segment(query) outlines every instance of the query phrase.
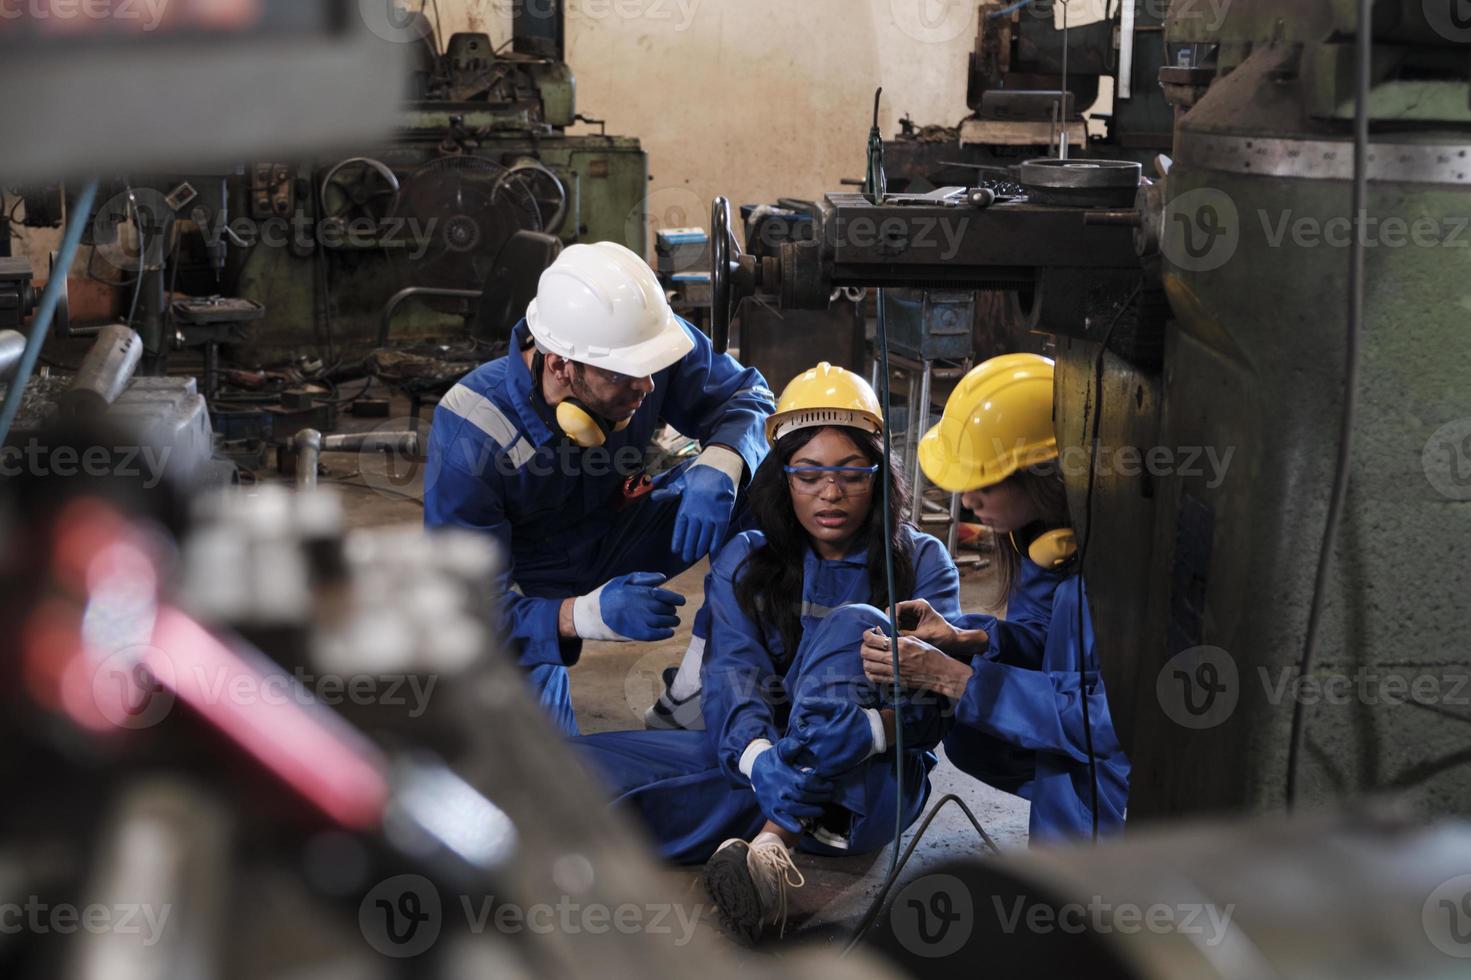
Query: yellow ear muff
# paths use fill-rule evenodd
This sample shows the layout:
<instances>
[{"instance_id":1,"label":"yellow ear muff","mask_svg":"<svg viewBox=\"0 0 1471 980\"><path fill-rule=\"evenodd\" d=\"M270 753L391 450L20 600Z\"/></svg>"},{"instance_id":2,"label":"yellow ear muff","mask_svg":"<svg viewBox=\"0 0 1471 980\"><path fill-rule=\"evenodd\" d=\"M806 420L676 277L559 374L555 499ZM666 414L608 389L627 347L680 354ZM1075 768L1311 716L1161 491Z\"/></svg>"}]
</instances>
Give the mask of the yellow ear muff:
<instances>
[{"instance_id":1,"label":"yellow ear muff","mask_svg":"<svg viewBox=\"0 0 1471 980\"><path fill-rule=\"evenodd\" d=\"M605 444L609 432L620 432L627 428L632 421L632 417L611 425L575 398L568 398L557 404L555 411L557 423L561 430L581 448L592 448Z\"/></svg>"},{"instance_id":2,"label":"yellow ear muff","mask_svg":"<svg viewBox=\"0 0 1471 980\"><path fill-rule=\"evenodd\" d=\"M1032 542L1028 550L1028 557L1042 569L1057 569L1069 562L1077 553L1078 549L1075 532L1071 529L1059 529L1044 533Z\"/></svg>"},{"instance_id":3,"label":"yellow ear muff","mask_svg":"<svg viewBox=\"0 0 1471 980\"><path fill-rule=\"evenodd\" d=\"M569 398L559 403L555 410L557 422L562 431L580 447L589 448L603 445L607 436L607 428L596 416L577 400Z\"/></svg>"}]
</instances>

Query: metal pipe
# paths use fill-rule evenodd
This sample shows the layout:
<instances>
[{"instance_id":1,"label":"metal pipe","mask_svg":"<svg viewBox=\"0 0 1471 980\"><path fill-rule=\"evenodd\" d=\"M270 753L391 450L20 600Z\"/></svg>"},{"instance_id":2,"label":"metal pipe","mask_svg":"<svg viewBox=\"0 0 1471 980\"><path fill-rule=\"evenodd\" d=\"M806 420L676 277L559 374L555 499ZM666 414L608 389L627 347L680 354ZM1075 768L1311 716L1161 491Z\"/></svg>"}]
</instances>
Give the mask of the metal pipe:
<instances>
[{"instance_id":1,"label":"metal pipe","mask_svg":"<svg viewBox=\"0 0 1471 980\"><path fill-rule=\"evenodd\" d=\"M98 414L112 405L127 387L137 370L144 352L144 342L137 332L121 324L109 324L103 328L80 366L69 390L57 399L70 414Z\"/></svg>"},{"instance_id":2,"label":"metal pipe","mask_svg":"<svg viewBox=\"0 0 1471 980\"><path fill-rule=\"evenodd\" d=\"M298 432L294 439L296 455L296 484L299 489L314 489L317 485L318 467L323 441L323 434L315 429L307 428Z\"/></svg>"},{"instance_id":3,"label":"metal pipe","mask_svg":"<svg viewBox=\"0 0 1471 980\"><path fill-rule=\"evenodd\" d=\"M411 457L419 455L420 449L419 433L411 431L379 431L325 435L316 429L307 428L298 432L293 440L296 456L296 484L300 489L316 488L321 454L332 452L370 452L391 453Z\"/></svg>"},{"instance_id":4,"label":"metal pipe","mask_svg":"<svg viewBox=\"0 0 1471 980\"><path fill-rule=\"evenodd\" d=\"M321 452L362 452L366 451L403 454L409 457L419 454L419 433L411 431L395 431L387 432L375 431L375 432L331 434L322 438Z\"/></svg>"},{"instance_id":5,"label":"metal pipe","mask_svg":"<svg viewBox=\"0 0 1471 980\"><path fill-rule=\"evenodd\" d=\"M913 434L913 477L911 485L913 489L912 512L911 520L918 525L923 515L924 474L918 449L919 441L927 430L931 409L932 387L932 367L931 362L926 361L921 374L921 385L917 408L917 414L911 423Z\"/></svg>"},{"instance_id":6,"label":"metal pipe","mask_svg":"<svg viewBox=\"0 0 1471 980\"><path fill-rule=\"evenodd\" d=\"M400 291L388 300L382 314L377 342L377 346L382 347L387 345L393 315L399 306L408 299L418 296L429 296L451 298L478 299L483 296L483 291L426 287L409 287Z\"/></svg>"},{"instance_id":7,"label":"metal pipe","mask_svg":"<svg viewBox=\"0 0 1471 980\"><path fill-rule=\"evenodd\" d=\"M25 351L26 339L24 335L16 331L8 330L0 333L0 381L8 381L13 377L19 366Z\"/></svg>"}]
</instances>

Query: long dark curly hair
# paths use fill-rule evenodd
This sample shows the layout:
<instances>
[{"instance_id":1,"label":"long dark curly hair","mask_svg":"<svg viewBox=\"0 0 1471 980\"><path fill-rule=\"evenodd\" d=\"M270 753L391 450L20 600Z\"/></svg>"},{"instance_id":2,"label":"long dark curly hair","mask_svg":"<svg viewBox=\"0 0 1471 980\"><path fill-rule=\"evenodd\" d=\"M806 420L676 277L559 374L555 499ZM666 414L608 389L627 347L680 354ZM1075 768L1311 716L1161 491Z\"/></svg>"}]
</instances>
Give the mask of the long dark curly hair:
<instances>
[{"instance_id":1,"label":"long dark curly hair","mask_svg":"<svg viewBox=\"0 0 1471 980\"><path fill-rule=\"evenodd\" d=\"M782 436L754 475L748 497L756 525L765 537L765 545L751 553L736 571L735 597L744 615L764 628L774 626L783 646L782 655L786 660L794 656L801 638L800 599L803 593L804 557L812 542L798 521L784 469L793 457L822 430L808 427ZM912 596L916 579L910 536L905 532L910 495L897 460L888 460L892 486L890 504L895 583L899 602ZM884 548L881 484L875 479L871 509L856 538L855 549L867 547L868 602L883 609L889 602ZM851 439L872 464L884 465L882 437L857 428L833 426Z\"/></svg>"}]
</instances>

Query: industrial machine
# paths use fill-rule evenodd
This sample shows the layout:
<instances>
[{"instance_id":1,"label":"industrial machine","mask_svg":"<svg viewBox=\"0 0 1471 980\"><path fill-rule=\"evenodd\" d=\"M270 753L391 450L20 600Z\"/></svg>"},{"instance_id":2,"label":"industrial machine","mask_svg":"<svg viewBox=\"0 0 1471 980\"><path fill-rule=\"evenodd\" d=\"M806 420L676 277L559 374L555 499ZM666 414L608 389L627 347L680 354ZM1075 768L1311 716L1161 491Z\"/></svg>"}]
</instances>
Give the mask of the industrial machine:
<instances>
[{"instance_id":1,"label":"industrial machine","mask_svg":"<svg viewBox=\"0 0 1471 980\"><path fill-rule=\"evenodd\" d=\"M304 215L319 233L285 247L237 249L232 270L235 294L263 304L267 311L242 356L264 361L311 346L314 350L363 349L376 343L386 307L396 298L393 337L474 333L484 339L504 337L525 306L505 305L497 317L482 317L481 296L497 285L541 271L505 249L519 231L551 237L538 253L549 263L556 243L611 239L646 255L647 159L636 138L598 134L572 135L568 129L587 120L576 112L574 76L565 60L561 3L517 5L509 50L497 49L486 34L460 34L447 39L439 52L425 22L409 95L393 142L361 146L354 156L295 164L254 164L238 181L243 212L264 223Z\"/></svg>"},{"instance_id":2,"label":"industrial machine","mask_svg":"<svg viewBox=\"0 0 1471 980\"><path fill-rule=\"evenodd\" d=\"M548 2L518 9L509 46L497 50L488 34L457 34L440 46L426 19L401 10L391 19L394 54L409 53L408 91L395 91L392 139L359 143L355 155L257 160L197 171L137 173L104 186L85 243L97 249L88 271L127 290L129 311L145 342L145 369L157 374L180 347L219 348L245 364L279 363L307 353L330 363L381 346L385 319L394 338L454 337L503 338L524 309L527 277L534 281L562 244L582 239L619 241L645 254L647 160L636 139L599 134L571 135L568 128L587 120L576 112L574 79L564 57L562 6ZM175 291L198 297L222 296L248 304L235 319L177 317L167 297ZM61 217L41 191L26 195L26 222L59 226Z\"/></svg>"},{"instance_id":3,"label":"industrial machine","mask_svg":"<svg viewBox=\"0 0 1471 980\"><path fill-rule=\"evenodd\" d=\"M1069 157L1130 160L1147 163L1172 146L1173 112L1156 82L1159 69L1168 63L1163 37L1164 4L1131 0L1112 0L1105 18L1084 24L1072 0L1033 0L1025 3L989 2L978 4L976 42L969 59L966 102L972 113L956 125L902 120L902 131L884 144L890 190L921 193L949 185L979 183L980 174L992 174L1029 159L1057 154L1065 146ZM1098 110L1099 97L1107 91L1113 94L1112 111Z\"/></svg>"},{"instance_id":4,"label":"industrial machine","mask_svg":"<svg viewBox=\"0 0 1471 980\"><path fill-rule=\"evenodd\" d=\"M835 287L1010 291L1022 302L1026 328L1056 337L1058 428L1087 580L1114 723L1134 766L1129 815L1134 821L1196 812L1273 811L1288 805L1394 792L1429 814L1463 813L1471 804L1471 713L1464 705L1471 655L1459 640L1470 565L1446 547L1470 533L1464 505L1471 341L1460 325L1467 280L1457 216L1471 206L1471 98L1465 32L1420 2L1374 2L1372 84L1362 95L1352 86L1359 26L1352 3L1284 5L1268 0L1236 3L1214 18L1196 4L1177 5L1162 36L1169 56L1156 81L1180 112L1168 178L1150 182L1137 162L1045 159L1014 168L1000 185L977 181L924 194L830 193L820 205L819 234L759 259L740 254L723 200L712 218L714 334L722 342L732 300L755 293L783 307L821 308ZM1351 222L1356 105L1374 117L1367 158L1367 289L1357 381L1349 375ZM1333 530L1326 576L1319 575L1348 383L1356 384L1346 506Z\"/></svg>"}]
</instances>

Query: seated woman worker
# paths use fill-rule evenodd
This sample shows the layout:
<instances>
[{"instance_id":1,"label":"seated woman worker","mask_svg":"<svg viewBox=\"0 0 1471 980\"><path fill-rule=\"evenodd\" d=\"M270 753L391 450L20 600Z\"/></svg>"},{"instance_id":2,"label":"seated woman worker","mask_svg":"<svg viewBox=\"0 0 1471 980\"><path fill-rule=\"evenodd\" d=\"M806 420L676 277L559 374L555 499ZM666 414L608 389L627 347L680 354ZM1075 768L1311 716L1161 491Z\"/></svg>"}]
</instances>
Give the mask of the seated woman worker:
<instances>
[{"instance_id":1,"label":"seated woman worker","mask_svg":"<svg viewBox=\"0 0 1471 980\"><path fill-rule=\"evenodd\" d=\"M889 465L893 488L889 503L896 598L921 598L943 615L958 616L958 572L944 545L901 519L907 508L898 466L883 456L881 407L869 384L854 373L823 363L792 381L766 427L773 450L755 474L748 494L756 529L736 536L719 554L706 581L706 598L714 618L702 668L703 709L708 731L619 732L574 739L584 758L653 833L664 857L686 863L707 861L705 878L723 925L739 941L754 942L767 921L784 918L786 889L803 884L790 853L793 848L827 854L875 851L893 837L898 795L903 795L906 826L919 815L928 796L928 774L942 730L941 698L919 692L901 706L905 755L904 786L897 785L893 750L895 711L885 703L886 691L864 679L860 651L864 632L888 621L875 607L888 604L880 466Z\"/></svg>"},{"instance_id":2,"label":"seated woman worker","mask_svg":"<svg viewBox=\"0 0 1471 980\"><path fill-rule=\"evenodd\" d=\"M1094 768L1097 780L1097 828L1101 834L1123 827L1130 767L1114 732L1099 666L1053 430L1053 362L1035 355L1004 355L982 364L966 376L948 401L942 421L920 443L920 462L930 481L963 496L964 504L997 535L1002 578L1009 600L1006 620L984 615L953 617L919 600L901 604L900 677L902 684L941 694L955 703L954 725L944 739L947 757L960 769L993 786L1031 800L1030 832L1033 840L1092 835L1094 826ZM876 683L892 681L893 663L888 635L872 632L864 637L863 659L867 676ZM1091 762L1079 681L1084 687L1094 766Z\"/></svg>"}]
</instances>

